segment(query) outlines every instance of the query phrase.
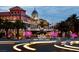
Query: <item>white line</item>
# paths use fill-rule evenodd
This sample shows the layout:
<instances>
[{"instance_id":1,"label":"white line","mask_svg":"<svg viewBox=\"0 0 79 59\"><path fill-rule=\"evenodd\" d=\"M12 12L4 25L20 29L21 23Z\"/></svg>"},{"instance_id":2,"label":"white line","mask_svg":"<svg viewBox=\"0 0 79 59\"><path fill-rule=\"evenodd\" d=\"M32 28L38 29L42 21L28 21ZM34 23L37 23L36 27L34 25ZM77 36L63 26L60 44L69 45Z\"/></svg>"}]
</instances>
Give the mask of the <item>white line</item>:
<instances>
[{"instance_id":1,"label":"white line","mask_svg":"<svg viewBox=\"0 0 79 59\"><path fill-rule=\"evenodd\" d=\"M31 45L33 45L28 43L23 46L23 47L29 50L35 51L37 49L29 47Z\"/></svg>"},{"instance_id":2,"label":"white line","mask_svg":"<svg viewBox=\"0 0 79 59\"><path fill-rule=\"evenodd\" d=\"M66 47L72 48L79 49L79 47L72 46L68 45L63 45Z\"/></svg>"},{"instance_id":3,"label":"white line","mask_svg":"<svg viewBox=\"0 0 79 59\"><path fill-rule=\"evenodd\" d=\"M13 46L13 49L19 51L23 51L21 49L17 48L18 46L23 45L25 45L23 47L29 50L35 51L37 49L29 47L29 46L34 44L38 44L41 43L39 44L44 43L53 43L57 41L38 41L40 42L36 42L26 43L18 44Z\"/></svg>"},{"instance_id":4,"label":"white line","mask_svg":"<svg viewBox=\"0 0 79 59\"><path fill-rule=\"evenodd\" d=\"M58 45L54 45L55 47L68 50L74 51L78 51L79 53L79 50L75 49L68 48L59 46Z\"/></svg>"},{"instance_id":5,"label":"white line","mask_svg":"<svg viewBox=\"0 0 79 59\"><path fill-rule=\"evenodd\" d=\"M16 47L20 46L25 44L23 42L22 44L18 44L13 46L13 49L18 51L22 51L22 50Z\"/></svg>"},{"instance_id":6,"label":"white line","mask_svg":"<svg viewBox=\"0 0 79 59\"><path fill-rule=\"evenodd\" d=\"M45 43L55 43L57 41L41 41L37 42L30 42L33 44Z\"/></svg>"},{"instance_id":7,"label":"white line","mask_svg":"<svg viewBox=\"0 0 79 59\"><path fill-rule=\"evenodd\" d=\"M32 42L29 44L30 43L26 43L23 47L30 50L35 51L37 49L33 48L29 47L29 46L34 44L38 44L41 43L39 44L44 43L48 43L57 42L55 41L42 41L38 42Z\"/></svg>"}]
</instances>

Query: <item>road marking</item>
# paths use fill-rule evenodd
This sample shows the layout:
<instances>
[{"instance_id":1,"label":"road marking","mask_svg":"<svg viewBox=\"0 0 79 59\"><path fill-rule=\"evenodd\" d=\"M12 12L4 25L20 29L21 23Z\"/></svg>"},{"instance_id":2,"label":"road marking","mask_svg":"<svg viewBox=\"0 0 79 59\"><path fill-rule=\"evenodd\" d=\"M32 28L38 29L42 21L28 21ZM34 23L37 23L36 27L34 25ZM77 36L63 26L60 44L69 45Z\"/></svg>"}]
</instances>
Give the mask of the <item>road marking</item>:
<instances>
[{"instance_id":1,"label":"road marking","mask_svg":"<svg viewBox=\"0 0 79 59\"><path fill-rule=\"evenodd\" d=\"M79 50L75 49L73 49L69 48L56 45L54 45L55 47L67 50L76 51L78 51L79 53Z\"/></svg>"}]
</instances>

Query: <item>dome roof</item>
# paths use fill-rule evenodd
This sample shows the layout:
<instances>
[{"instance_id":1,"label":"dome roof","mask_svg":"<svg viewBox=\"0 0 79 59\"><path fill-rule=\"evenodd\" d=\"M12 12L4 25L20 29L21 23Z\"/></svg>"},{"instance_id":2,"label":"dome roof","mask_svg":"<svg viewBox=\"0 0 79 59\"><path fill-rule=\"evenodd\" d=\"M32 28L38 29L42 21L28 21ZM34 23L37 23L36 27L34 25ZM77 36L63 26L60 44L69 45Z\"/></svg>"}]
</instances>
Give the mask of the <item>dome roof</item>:
<instances>
[{"instance_id":1,"label":"dome roof","mask_svg":"<svg viewBox=\"0 0 79 59\"><path fill-rule=\"evenodd\" d=\"M38 13L34 7L34 9L32 13L33 14L38 14Z\"/></svg>"}]
</instances>

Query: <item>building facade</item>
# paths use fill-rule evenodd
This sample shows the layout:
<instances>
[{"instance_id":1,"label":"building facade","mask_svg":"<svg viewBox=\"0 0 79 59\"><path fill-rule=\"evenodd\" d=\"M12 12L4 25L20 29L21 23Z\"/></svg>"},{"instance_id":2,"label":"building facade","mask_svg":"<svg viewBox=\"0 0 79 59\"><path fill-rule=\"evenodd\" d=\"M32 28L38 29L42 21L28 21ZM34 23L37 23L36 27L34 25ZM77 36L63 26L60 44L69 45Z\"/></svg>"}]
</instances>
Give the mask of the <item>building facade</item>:
<instances>
[{"instance_id":1,"label":"building facade","mask_svg":"<svg viewBox=\"0 0 79 59\"><path fill-rule=\"evenodd\" d=\"M17 6L16 6L11 8L10 7L9 12L0 12L0 18L4 20L6 20L6 19L10 21L20 20L25 21L26 21L31 18L27 15L26 14L26 10L23 9Z\"/></svg>"},{"instance_id":2,"label":"building facade","mask_svg":"<svg viewBox=\"0 0 79 59\"><path fill-rule=\"evenodd\" d=\"M32 16L28 16L26 13L26 10L23 9L17 6L10 8L8 12L0 12L0 19L5 20L3 21L7 20L11 22L15 22L16 20L20 20L24 22L26 25L26 30L31 29L33 29L31 30L33 33L33 30L36 31L38 28L39 30L38 31L40 32L40 29L48 28L49 27L49 23L45 20L40 18L39 17L38 13L36 9L34 9L31 15ZM15 29L8 29L8 33L10 34L11 32L12 36L12 37L16 38L16 36L17 30ZM19 29L19 36L20 38L24 38L23 35L23 31L24 33L25 29ZM3 31L7 34L4 29L0 30ZM34 32L34 33L35 33L36 32ZM10 37L11 37L11 36L10 35Z\"/></svg>"},{"instance_id":3,"label":"building facade","mask_svg":"<svg viewBox=\"0 0 79 59\"><path fill-rule=\"evenodd\" d=\"M15 22L16 20L20 20L29 25L29 26L26 27L36 28L40 28L41 26L40 27L41 22L43 22L47 24L49 23L45 20L45 21L40 19L37 11L34 7L34 9L31 15L32 16L28 16L26 13L26 10L25 10L18 6L16 6L11 8L10 8L8 12L0 12L0 18L4 20L9 20L7 21ZM48 25L44 25L47 26L48 28Z\"/></svg>"}]
</instances>

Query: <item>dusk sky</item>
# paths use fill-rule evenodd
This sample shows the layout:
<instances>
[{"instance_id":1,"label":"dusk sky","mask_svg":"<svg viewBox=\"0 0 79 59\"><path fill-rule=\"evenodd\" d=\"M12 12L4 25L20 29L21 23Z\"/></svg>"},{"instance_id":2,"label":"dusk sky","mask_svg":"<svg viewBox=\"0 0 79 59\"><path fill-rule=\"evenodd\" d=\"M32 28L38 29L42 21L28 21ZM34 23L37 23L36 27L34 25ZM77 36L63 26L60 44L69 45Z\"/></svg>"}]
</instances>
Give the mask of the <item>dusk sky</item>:
<instances>
[{"instance_id":1,"label":"dusk sky","mask_svg":"<svg viewBox=\"0 0 79 59\"><path fill-rule=\"evenodd\" d=\"M66 18L75 13L76 14L79 16L79 7L77 6L19 6L26 10L27 15L29 15L30 16L35 7L36 9L39 14L39 18L41 18L45 19L49 22L54 24L61 21L68 19ZM14 7L12 6L0 6L0 12L6 11L5 12L9 10L9 8Z\"/></svg>"}]
</instances>

